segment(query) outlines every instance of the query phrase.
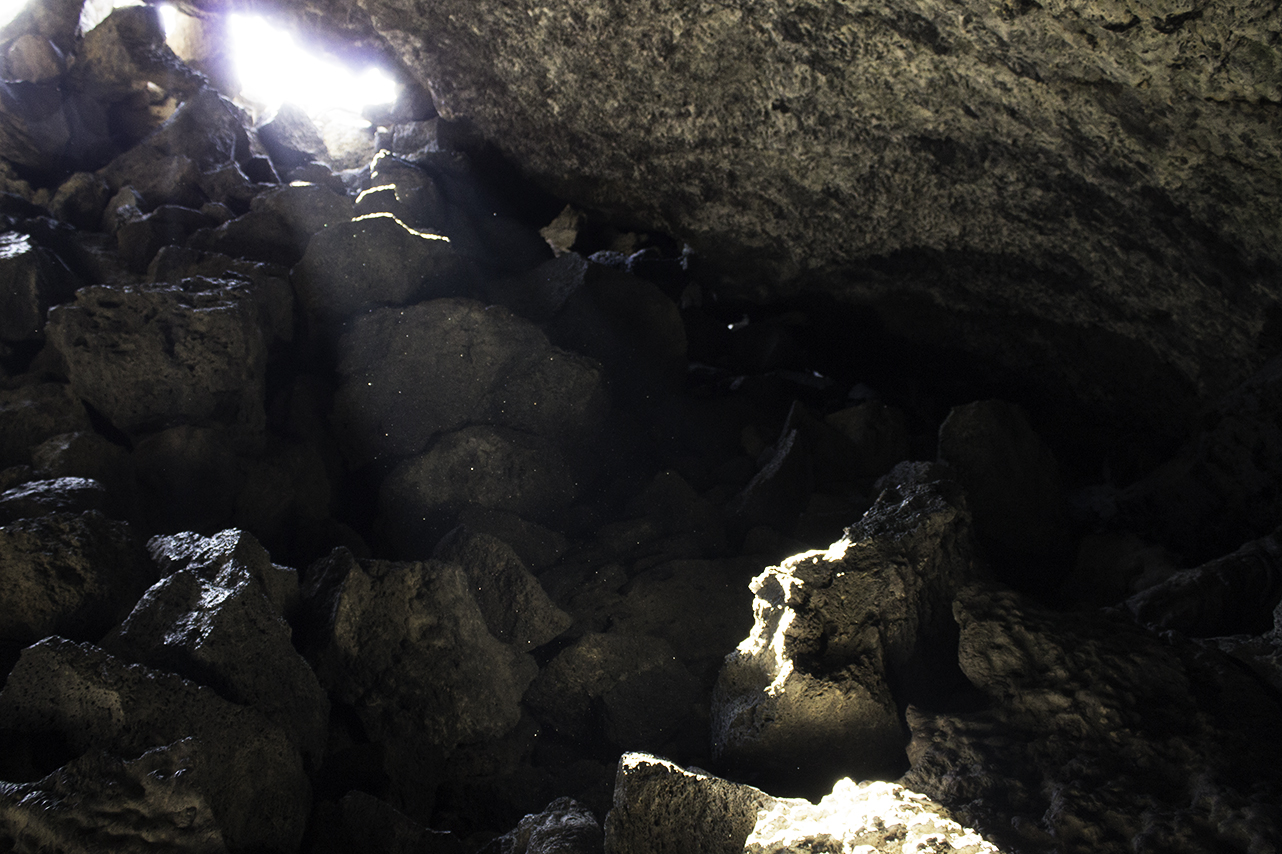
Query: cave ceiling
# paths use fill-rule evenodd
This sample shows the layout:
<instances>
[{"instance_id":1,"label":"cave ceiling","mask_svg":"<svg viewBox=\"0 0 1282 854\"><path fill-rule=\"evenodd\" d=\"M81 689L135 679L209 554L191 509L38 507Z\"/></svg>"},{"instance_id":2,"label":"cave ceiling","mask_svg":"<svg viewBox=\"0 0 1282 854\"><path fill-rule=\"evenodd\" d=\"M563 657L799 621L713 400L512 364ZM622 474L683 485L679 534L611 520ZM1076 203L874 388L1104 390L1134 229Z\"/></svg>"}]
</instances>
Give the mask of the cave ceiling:
<instances>
[{"instance_id":1,"label":"cave ceiling","mask_svg":"<svg viewBox=\"0 0 1282 854\"><path fill-rule=\"evenodd\" d=\"M834 0L830 2L621 0L360 0L353 2L189 0L188 9L269 11L340 51L388 57L430 91L443 118L469 121L542 186L579 206L688 242L703 260L710 287L725 295L767 301L816 290L878 310L887 326L912 338L960 346L1006 366L1031 366L1096 405L1128 397L1166 418L1223 393L1278 350L1282 201L1282 54L1282 10L1273 2L1018 0Z\"/></svg>"}]
</instances>

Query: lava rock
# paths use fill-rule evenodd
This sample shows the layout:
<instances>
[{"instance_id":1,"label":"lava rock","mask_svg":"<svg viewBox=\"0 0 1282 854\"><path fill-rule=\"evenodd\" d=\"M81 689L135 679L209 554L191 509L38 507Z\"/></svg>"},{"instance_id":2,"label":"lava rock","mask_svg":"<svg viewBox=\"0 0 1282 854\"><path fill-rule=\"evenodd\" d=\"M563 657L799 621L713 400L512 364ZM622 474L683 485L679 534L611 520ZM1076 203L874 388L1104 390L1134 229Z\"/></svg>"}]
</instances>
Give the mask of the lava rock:
<instances>
[{"instance_id":1,"label":"lava rock","mask_svg":"<svg viewBox=\"0 0 1282 854\"><path fill-rule=\"evenodd\" d=\"M291 276L303 306L321 323L337 321L378 306L405 305L433 298L463 294L470 284L471 272L444 237L411 230L390 214L374 214L360 217L347 224L333 224L315 236Z\"/></svg>"},{"instance_id":2,"label":"lava rock","mask_svg":"<svg viewBox=\"0 0 1282 854\"><path fill-rule=\"evenodd\" d=\"M378 211L391 212L412 228L436 231L443 229L449 218L447 212L448 203L437 179L432 174L416 165L381 151L371 162L370 187L357 198L357 210L362 215Z\"/></svg>"},{"instance_id":3,"label":"lava rock","mask_svg":"<svg viewBox=\"0 0 1282 854\"><path fill-rule=\"evenodd\" d=\"M18 519L37 517L55 513L75 515L91 511L106 513L108 498L103 485L93 480L75 477L64 477L50 480L34 480L0 493L0 524L8 524Z\"/></svg>"},{"instance_id":4,"label":"lava rock","mask_svg":"<svg viewBox=\"0 0 1282 854\"><path fill-rule=\"evenodd\" d=\"M107 203L111 195L109 187L103 178L93 173L79 172L73 174L60 184L49 204L50 214L60 220L67 222L79 229L94 230L98 228Z\"/></svg>"},{"instance_id":5,"label":"lava rock","mask_svg":"<svg viewBox=\"0 0 1282 854\"><path fill-rule=\"evenodd\" d=\"M10 390L0 389L0 468L31 462L31 448L52 437L71 432L92 432L92 427L83 405L66 384L44 383Z\"/></svg>"},{"instance_id":6,"label":"lava rock","mask_svg":"<svg viewBox=\"0 0 1282 854\"><path fill-rule=\"evenodd\" d=\"M177 246L166 246L159 250L147 268L146 281L154 283L180 282L192 278L223 279L238 280L237 287L257 304L263 327L271 331L271 338L277 341L292 341L294 333L294 293L289 280L289 271L283 266L234 258L216 253L208 253Z\"/></svg>"},{"instance_id":7,"label":"lava rock","mask_svg":"<svg viewBox=\"0 0 1282 854\"><path fill-rule=\"evenodd\" d=\"M510 546L524 564L537 573L555 564L568 548L568 541L562 534L505 511L482 508L468 508L460 514L460 523L472 531L493 536Z\"/></svg>"},{"instance_id":8,"label":"lava rock","mask_svg":"<svg viewBox=\"0 0 1282 854\"><path fill-rule=\"evenodd\" d=\"M500 425L573 444L598 428L606 410L600 368L592 360L553 348L539 328L501 308L488 308L475 301L451 298L434 300L407 308L380 308L358 318L339 344L341 385L336 397L333 419L354 461L421 454L433 437L473 423ZM503 505L484 500L475 503L521 513L527 507L518 501Z\"/></svg>"},{"instance_id":9,"label":"lava rock","mask_svg":"<svg viewBox=\"0 0 1282 854\"><path fill-rule=\"evenodd\" d=\"M511 547L496 537L473 531L464 526L454 530L437 545L432 557L462 566L474 590L476 599L491 634L498 640L525 651L541 646L561 634L572 622L571 617L552 604L542 587Z\"/></svg>"},{"instance_id":10,"label":"lava rock","mask_svg":"<svg viewBox=\"0 0 1282 854\"><path fill-rule=\"evenodd\" d=\"M157 575L127 523L109 520L96 511L77 514L54 514L17 520L0 528L0 639L30 643L55 633L80 639L95 640L126 615Z\"/></svg>"},{"instance_id":11,"label":"lava rock","mask_svg":"<svg viewBox=\"0 0 1282 854\"><path fill-rule=\"evenodd\" d=\"M165 32L157 10L149 6L115 8L95 27L87 32L75 51L76 60L69 75L72 86L103 102L112 103L124 100L138 89L140 84L153 83L161 89L187 95L193 94L205 84L204 79L181 62L165 43Z\"/></svg>"},{"instance_id":12,"label":"lava rock","mask_svg":"<svg viewBox=\"0 0 1282 854\"><path fill-rule=\"evenodd\" d=\"M41 339L49 307L72 299L77 283L75 277L58 256L35 244L28 235L12 232L0 235L0 340L14 342Z\"/></svg>"},{"instance_id":13,"label":"lava rock","mask_svg":"<svg viewBox=\"0 0 1282 854\"><path fill-rule=\"evenodd\" d=\"M284 174L294 168L310 161L328 159L328 153L319 132L305 111L295 104L287 103L281 105L273 117L256 128L258 136L268 151L278 173Z\"/></svg>"},{"instance_id":14,"label":"lava rock","mask_svg":"<svg viewBox=\"0 0 1282 854\"><path fill-rule=\"evenodd\" d=\"M975 531L981 542L994 552L1002 578L1022 590L1049 592L1055 588L1067 570L1071 550L1065 505L1055 456L1030 426L1023 410L1018 405L992 399L953 408L939 430L939 459L956 471L974 517Z\"/></svg>"},{"instance_id":15,"label":"lava rock","mask_svg":"<svg viewBox=\"0 0 1282 854\"><path fill-rule=\"evenodd\" d=\"M142 854L162 848L194 854L225 854L227 849L209 802L194 782L200 762L192 739L185 739L166 746L152 748L133 759L124 759L95 751L84 754L35 783L0 783L0 838L15 852L56 850L68 854L92 854L106 850L128 854Z\"/></svg>"},{"instance_id":16,"label":"lava rock","mask_svg":"<svg viewBox=\"0 0 1282 854\"><path fill-rule=\"evenodd\" d=\"M826 849L841 852L901 852L939 850L969 854L1001 854L1000 850L972 830L957 823L946 808L927 797L892 783L873 781L856 784L847 777L836 783L832 791L815 805L803 799L776 799L758 815L757 822L745 843L744 854L787 854L800 850Z\"/></svg>"},{"instance_id":17,"label":"lava rock","mask_svg":"<svg viewBox=\"0 0 1282 854\"><path fill-rule=\"evenodd\" d=\"M949 608L956 590L974 576L970 521L961 488L935 465L907 462L893 469L875 505L827 551L803 552L753 579L755 625L750 635L727 657L713 696L713 754L728 766L758 773L781 793L835 775L892 776L903 770L905 737L896 699L927 694L952 676Z\"/></svg>"},{"instance_id":18,"label":"lava rock","mask_svg":"<svg viewBox=\"0 0 1282 854\"><path fill-rule=\"evenodd\" d=\"M110 497L108 506L119 505L130 506L136 491L135 476L127 450L94 433L74 432L53 436L31 449L31 460L34 471L41 479L81 478L95 481L103 485Z\"/></svg>"},{"instance_id":19,"label":"lava rock","mask_svg":"<svg viewBox=\"0 0 1282 854\"><path fill-rule=\"evenodd\" d=\"M325 227L350 221L353 209L351 200L319 185L305 184L271 188L254 196L248 212L209 231L196 232L187 242L190 248L273 264L292 265L302 258L313 235Z\"/></svg>"},{"instance_id":20,"label":"lava rock","mask_svg":"<svg viewBox=\"0 0 1282 854\"><path fill-rule=\"evenodd\" d=\"M147 543L148 552L163 575L189 570L209 582L220 583L226 577L238 585L243 583L242 576L247 574L270 604L274 614L293 621L299 610L301 593L297 571L272 563L270 555L252 534L239 529L229 529L208 537L190 532L154 537Z\"/></svg>"},{"instance_id":21,"label":"lava rock","mask_svg":"<svg viewBox=\"0 0 1282 854\"><path fill-rule=\"evenodd\" d=\"M1271 806L1282 791L1279 744L1258 735L1282 714L1276 694L1235 662L1212 649L1180 641L1176 634L1159 638L1116 613L1051 613L1009 589L977 584L960 592L952 610L960 631L958 662L979 697L967 710L937 713L909 707L911 769L900 782L951 807L962 821L1007 850L1046 852L1202 850L1219 845L1272 845L1282 838L1282 820Z\"/></svg>"},{"instance_id":22,"label":"lava rock","mask_svg":"<svg viewBox=\"0 0 1282 854\"><path fill-rule=\"evenodd\" d=\"M559 798L547 806L542 812L525 816L516 828L490 842L480 850L479 854L603 854L603 836L602 829L591 811L571 798Z\"/></svg>"},{"instance_id":23,"label":"lava rock","mask_svg":"<svg viewBox=\"0 0 1282 854\"><path fill-rule=\"evenodd\" d=\"M255 711L228 702L210 690L171 674L123 662L90 645L51 637L25 649L0 694L0 726L19 732L61 737L74 752L98 749L120 756L136 756L153 746L191 737L197 754L190 773L192 787L208 801L229 850L296 851L309 808L310 790L297 750L283 732Z\"/></svg>"},{"instance_id":24,"label":"lava rock","mask_svg":"<svg viewBox=\"0 0 1282 854\"><path fill-rule=\"evenodd\" d=\"M160 205L147 214L131 218L116 230L117 245L122 259L130 270L140 273L145 272L158 251L163 247L182 243L190 233L213 224L201 211L176 205Z\"/></svg>"},{"instance_id":25,"label":"lava rock","mask_svg":"<svg viewBox=\"0 0 1282 854\"><path fill-rule=\"evenodd\" d=\"M304 595L313 623L310 658L322 683L339 701L352 705L372 738L381 740L414 734L448 750L459 744L496 738L515 726L520 717L519 700L538 670L531 658L492 638L474 598L466 574L456 565L435 561L407 563L355 559L343 548L310 569Z\"/></svg>"},{"instance_id":26,"label":"lava rock","mask_svg":"<svg viewBox=\"0 0 1282 854\"><path fill-rule=\"evenodd\" d=\"M577 485L573 471L564 456L547 443L513 430L488 426L474 426L441 436L428 452L399 463L381 484L378 503L382 528L402 551L416 549L421 542L433 542L451 528L462 510L471 507L502 510L537 520L548 520L572 503Z\"/></svg>"},{"instance_id":27,"label":"lava rock","mask_svg":"<svg viewBox=\"0 0 1282 854\"><path fill-rule=\"evenodd\" d=\"M753 830L759 811L771 805L774 799L756 788L723 780L696 769L686 769L654 756L630 752L619 760L612 807L605 821L605 850L611 854L684 854L693 850L707 854L742 854L746 840Z\"/></svg>"},{"instance_id":28,"label":"lava rock","mask_svg":"<svg viewBox=\"0 0 1282 854\"><path fill-rule=\"evenodd\" d=\"M255 431L264 425L265 337L255 303L237 291L235 281L191 279L180 286L90 287L78 291L76 302L51 311L47 335L67 362L73 390L120 430L131 435L179 423L224 423Z\"/></svg>"}]
</instances>

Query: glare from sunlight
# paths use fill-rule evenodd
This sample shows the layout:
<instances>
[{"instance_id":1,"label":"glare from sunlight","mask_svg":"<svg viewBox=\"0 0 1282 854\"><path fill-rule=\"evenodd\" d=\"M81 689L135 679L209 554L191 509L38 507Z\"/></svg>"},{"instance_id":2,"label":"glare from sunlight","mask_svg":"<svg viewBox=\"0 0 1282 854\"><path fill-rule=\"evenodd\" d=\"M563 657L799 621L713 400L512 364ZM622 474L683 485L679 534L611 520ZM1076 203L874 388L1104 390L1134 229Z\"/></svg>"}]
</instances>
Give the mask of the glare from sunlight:
<instances>
[{"instance_id":1,"label":"glare from sunlight","mask_svg":"<svg viewBox=\"0 0 1282 854\"><path fill-rule=\"evenodd\" d=\"M340 65L306 53L294 41L290 34L272 26L259 17L235 14L230 19L230 35L243 98L255 102L272 112L287 100L314 114L333 109L347 110L357 114L366 105L395 101L397 84L374 67L357 74Z\"/></svg>"},{"instance_id":2,"label":"glare from sunlight","mask_svg":"<svg viewBox=\"0 0 1282 854\"><path fill-rule=\"evenodd\" d=\"M6 25L23 10L27 4L28 0L0 0L0 26Z\"/></svg>"}]
</instances>

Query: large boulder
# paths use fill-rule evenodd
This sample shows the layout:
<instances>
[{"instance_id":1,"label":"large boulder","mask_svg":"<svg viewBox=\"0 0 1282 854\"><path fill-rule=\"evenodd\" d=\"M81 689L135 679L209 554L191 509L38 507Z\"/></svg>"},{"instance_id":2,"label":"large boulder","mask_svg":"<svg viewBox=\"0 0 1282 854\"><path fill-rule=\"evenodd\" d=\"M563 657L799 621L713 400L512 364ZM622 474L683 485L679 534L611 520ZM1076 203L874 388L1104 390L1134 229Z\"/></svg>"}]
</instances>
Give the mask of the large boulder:
<instances>
[{"instance_id":1,"label":"large boulder","mask_svg":"<svg viewBox=\"0 0 1282 854\"><path fill-rule=\"evenodd\" d=\"M122 287L96 286L79 290L75 303L57 307L51 314L47 335L68 363L73 391L126 434L136 434L181 423L221 423L255 431L265 424L266 336L256 303L239 289L238 281L192 279L177 285Z\"/></svg>"},{"instance_id":2,"label":"large boulder","mask_svg":"<svg viewBox=\"0 0 1282 854\"><path fill-rule=\"evenodd\" d=\"M354 460L363 461L380 457L406 457L422 452L434 436L472 424L491 424L569 441L584 436L601 423L604 407L601 371L594 361L553 347L536 326L502 309L466 299L448 298L433 300L406 308L381 308L360 316L339 344L342 384L336 397L333 419ZM520 514L525 508L506 507Z\"/></svg>"},{"instance_id":3,"label":"large boulder","mask_svg":"<svg viewBox=\"0 0 1282 854\"><path fill-rule=\"evenodd\" d=\"M496 738L513 728L520 718L520 698L538 670L532 658L493 638L472 595L468 577L458 565L435 561L408 563L355 559L341 548L311 568L305 596L312 624L308 655L320 679L335 698L354 707L371 738L382 742L415 735L448 751L458 744Z\"/></svg>"},{"instance_id":4,"label":"large boulder","mask_svg":"<svg viewBox=\"0 0 1282 854\"><path fill-rule=\"evenodd\" d=\"M904 770L906 735L900 722L900 705L907 698L927 698L952 678L949 608L956 591L974 575L970 517L960 487L936 465L904 462L883 480L884 490L867 514L826 551L803 552L753 579L755 625L750 635L727 657L713 696L713 752L729 767L759 773L781 794L835 775L893 776Z\"/></svg>"},{"instance_id":5,"label":"large boulder","mask_svg":"<svg viewBox=\"0 0 1282 854\"><path fill-rule=\"evenodd\" d=\"M12 342L41 339L48 308L72 298L76 284L75 279L62 261L54 254L34 244L29 236L16 233L0 234L0 340Z\"/></svg>"},{"instance_id":6,"label":"large boulder","mask_svg":"<svg viewBox=\"0 0 1282 854\"><path fill-rule=\"evenodd\" d=\"M94 511L79 514L55 514L21 519L0 528L0 639L30 643L53 634L95 641L126 615L157 575L141 546L126 523L112 521Z\"/></svg>"},{"instance_id":7,"label":"large boulder","mask_svg":"<svg viewBox=\"0 0 1282 854\"><path fill-rule=\"evenodd\" d=\"M94 647L52 636L26 649L0 693L0 727L37 737L59 738L75 755L96 749L124 757L138 756L150 748L191 737L197 754L190 771L193 787L208 801L228 849L242 851L264 850L284 852L297 850L309 808L310 788L297 750L284 733L254 710L228 702L215 692L172 674L126 663Z\"/></svg>"},{"instance_id":8,"label":"large boulder","mask_svg":"<svg viewBox=\"0 0 1282 854\"><path fill-rule=\"evenodd\" d=\"M43 383L10 390L0 389L0 469L15 465L26 465L32 463L32 448L54 437L67 433L92 431L90 420L81 401L67 384Z\"/></svg>"}]
</instances>

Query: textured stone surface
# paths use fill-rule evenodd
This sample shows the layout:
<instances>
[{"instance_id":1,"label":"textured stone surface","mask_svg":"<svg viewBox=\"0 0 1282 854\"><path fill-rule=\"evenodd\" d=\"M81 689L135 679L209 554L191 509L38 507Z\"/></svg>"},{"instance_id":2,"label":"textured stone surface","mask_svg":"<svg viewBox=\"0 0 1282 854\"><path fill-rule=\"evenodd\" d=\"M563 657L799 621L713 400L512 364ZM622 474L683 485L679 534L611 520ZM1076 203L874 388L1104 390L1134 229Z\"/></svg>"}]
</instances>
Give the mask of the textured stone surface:
<instances>
[{"instance_id":1,"label":"textured stone surface","mask_svg":"<svg viewBox=\"0 0 1282 854\"><path fill-rule=\"evenodd\" d=\"M381 456L404 457L421 452L435 435L479 422L511 427L540 436L579 437L599 424L605 410L600 367L588 359L551 347L546 336L532 324L503 309L464 299L446 298L406 308L382 308L361 316L340 343L342 385L336 397L333 420L357 461Z\"/></svg>"},{"instance_id":2,"label":"textured stone surface","mask_svg":"<svg viewBox=\"0 0 1282 854\"><path fill-rule=\"evenodd\" d=\"M378 740L414 735L449 750L459 744L498 737L515 726L520 716L519 700L537 671L532 659L495 640L488 631L462 568L438 561L407 563L355 559L345 550L338 550L311 569L305 597L315 625L310 658L322 683L338 699L353 706L369 733Z\"/></svg>"},{"instance_id":3,"label":"textured stone surface","mask_svg":"<svg viewBox=\"0 0 1282 854\"><path fill-rule=\"evenodd\" d=\"M1046 612L1007 590L977 586L961 592L953 608L960 630L959 665L985 702L980 710L940 714L909 709L912 769L900 782L956 809L960 819L1008 849L1032 852L1155 852L1210 850L1221 845L1262 852L1282 842L1282 823L1274 806L1279 796L1279 750L1276 740L1265 736L1282 714L1276 694L1228 658L1170 635L1162 639L1112 615Z\"/></svg>"},{"instance_id":4,"label":"textured stone surface","mask_svg":"<svg viewBox=\"0 0 1282 854\"><path fill-rule=\"evenodd\" d=\"M713 753L729 766L758 773L782 794L831 774L892 775L902 770L905 739L896 702L927 691L947 677L948 610L955 591L973 575L970 518L959 486L931 463L903 463L892 471L876 504L827 551L802 552L753 579L755 625L750 635L727 657L713 696Z\"/></svg>"},{"instance_id":5,"label":"textured stone surface","mask_svg":"<svg viewBox=\"0 0 1282 854\"><path fill-rule=\"evenodd\" d=\"M155 577L155 571L126 523L108 520L98 512L78 514L56 514L20 520L0 528L0 639L30 643L55 633L79 639L96 640L127 613Z\"/></svg>"},{"instance_id":6,"label":"textured stone surface","mask_svg":"<svg viewBox=\"0 0 1282 854\"><path fill-rule=\"evenodd\" d=\"M609 854L684 854L693 850L709 854L742 854L746 839L754 828L759 810L770 805L775 800L757 788L724 780L694 769L688 770L660 758L646 754L630 753L620 758L614 790L613 805L605 821L605 851Z\"/></svg>"},{"instance_id":7,"label":"textured stone surface","mask_svg":"<svg viewBox=\"0 0 1282 854\"><path fill-rule=\"evenodd\" d=\"M55 513L78 514L90 511L106 512L107 495L102 485L96 481L83 478L68 477L49 480L34 480L0 493L0 524L8 524L17 519L30 518Z\"/></svg>"},{"instance_id":8,"label":"textured stone surface","mask_svg":"<svg viewBox=\"0 0 1282 854\"><path fill-rule=\"evenodd\" d=\"M136 433L184 422L224 423L251 429L261 428L264 422L264 375L266 367L266 340L255 303L236 291L237 281L191 279L180 285L118 288L99 286L79 290L76 302L51 311L48 335L70 366L72 389L125 433Z\"/></svg>"},{"instance_id":9,"label":"textured stone surface","mask_svg":"<svg viewBox=\"0 0 1282 854\"><path fill-rule=\"evenodd\" d=\"M91 431L90 421L80 400L66 384L43 383L11 390L0 390L0 468L31 462L31 449L46 440L65 433Z\"/></svg>"},{"instance_id":10,"label":"textured stone surface","mask_svg":"<svg viewBox=\"0 0 1282 854\"><path fill-rule=\"evenodd\" d=\"M510 546L494 536L459 527L439 543L433 554L435 558L457 564L463 568L475 592L475 597L491 634L499 641L510 644L521 650L529 650L547 643L570 626L571 617L553 604L540 584Z\"/></svg>"},{"instance_id":11,"label":"textured stone surface","mask_svg":"<svg viewBox=\"0 0 1282 854\"><path fill-rule=\"evenodd\" d=\"M570 798L558 798L539 813L525 816L515 829L488 843L479 854L601 854L603 847L602 829L590 810Z\"/></svg>"},{"instance_id":12,"label":"textured stone surface","mask_svg":"<svg viewBox=\"0 0 1282 854\"><path fill-rule=\"evenodd\" d=\"M39 340L45 323L45 315L50 306L71 299L75 286L74 279L64 263L50 252L35 245L29 236L13 233L0 235L0 340L11 341Z\"/></svg>"},{"instance_id":13,"label":"textured stone surface","mask_svg":"<svg viewBox=\"0 0 1282 854\"><path fill-rule=\"evenodd\" d=\"M17 784L0 782L0 842L15 852L57 851L69 854L92 854L106 850L128 854L143 854L162 850L198 854L222 854L227 850L209 804L193 782L194 746L189 739L153 749L130 761L93 751L71 762L38 782Z\"/></svg>"},{"instance_id":14,"label":"textured stone surface","mask_svg":"<svg viewBox=\"0 0 1282 854\"><path fill-rule=\"evenodd\" d=\"M94 647L54 637L26 649L0 694L0 726L19 732L59 737L77 753L97 749L121 756L135 756L152 747L191 737L198 757L191 771L193 787L206 798L230 850L294 851L300 840L310 801L310 788L296 749L280 730L253 710L227 702L213 691L171 674L127 664Z\"/></svg>"},{"instance_id":15,"label":"textured stone surface","mask_svg":"<svg viewBox=\"0 0 1282 854\"><path fill-rule=\"evenodd\" d=\"M469 120L560 196L688 239L743 291L778 294L783 282L815 281L847 300L878 303L891 324L920 340L945 340L1068 384L1106 405L1108 392L1135 392L1166 414L1240 380L1275 347L1278 298L1268 283L1279 262L1279 117L1282 71L1272 46L1282 28L1282 13L1271 0L1196 6L1180 0L1032 4L917 0L731 4L560 0L551 4L457 1L422 6L402 0L364 0L357 15L337 14L333 27L357 31L367 43L376 32L430 91L443 118ZM1068 347L1082 360L1059 358ZM906 303L927 312L900 313Z\"/></svg>"}]
</instances>

